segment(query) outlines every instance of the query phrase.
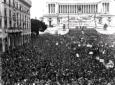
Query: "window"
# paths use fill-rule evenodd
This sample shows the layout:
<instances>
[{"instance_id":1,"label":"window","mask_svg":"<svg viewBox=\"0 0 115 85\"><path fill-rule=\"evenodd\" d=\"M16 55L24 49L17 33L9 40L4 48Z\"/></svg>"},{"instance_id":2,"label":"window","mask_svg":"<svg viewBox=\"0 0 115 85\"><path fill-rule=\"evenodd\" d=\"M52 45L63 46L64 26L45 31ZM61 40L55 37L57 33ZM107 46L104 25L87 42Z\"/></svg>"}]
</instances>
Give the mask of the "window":
<instances>
[{"instance_id":1,"label":"window","mask_svg":"<svg viewBox=\"0 0 115 85\"><path fill-rule=\"evenodd\" d=\"M4 24L7 29L7 18L4 19Z\"/></svg>"},{"instance_id":2,"label":"window","mask_svg":"<svg viewBox=\"0 0 115 85\"><path fill-rule=\"evenodd\" d=\"M11 0L9 0L9 6L11 6Z\"/></svg>"},{"instance_id":3,"label":"window","mask_svg":"<svg viewBox=\"0 0 115 85\"><path fill-rule=\"evenodd\" d=\"M13 0L13 5L15 8L15 1Z\"/></svg>"},{"instance_id":4,"label":"window","mask_svg":"<svg viewBox=\"0 0 115 85\"><path fill-rule=\"evenodd\" d=\"M16 14L14 12L13 16L13 20L16 21Z\"/></svg>"},{"instance_id":5,"label":"window","mask_svg":"<svg viewBox=\"0 0 115 85\"><path fill-rule=\"evenodd\" d=\"M10 27L12 27L12 22L10 18L9 23Z\"/></svg>"},{"instance_id":6,"label":"window","mask_svg":"<svg viewBox=\"0 0 115 85\"><path fill-rule=\"evenodd\" d=\"M11 19L11 10L9 10L9 16Z\"/></svg>"},{"instance_id":7,"label":"window","mask_svg":"<svg viewBox=\"0 0 115 85\"><path fill-rule=\"evenodd\" d=\"M109 11L109 3L103 3L103 11L104 13L108 13Z\"/></svg>"},{"instance_id":8,"label":"window","mask_svg":"<svg viewBox=\"0 0 115 85\"><path fill-rule=\"evenodd\" d=\"M4 11L4 15L6 18L7 14L7 9L5 7Z\"/></svg>"},{"instance_id":9,"label":"window","mask_svg":"<svg viewBox=\"0 0 115 85\"><path fill-rule=\"evenodd\" d=\"M6 4L6 0L4 0L5 5Z\"/></svg>"},{"instance_id":10,"label":"window","mask_svg":"<svg viewBox=\"0 0 115 85\"><path fill-rule=\"evenodd\" d=\"M50 14L50 4L48 4L48 9Z\"/></svg>"},{"instance_id":11,"label":"window","mask_svg":"<svg viewBox=\"0 0 115 85\"><path fill-rule=\"evenodd\" d=\"M2 24L2 19L0 17L0 30L2 26L1 22Z\"/></svg>"},{"instance_id":12,"label":"window","mask_svg":"<svg viewBox=\"0 0 115 85\"><path fill-rule=\"evenodd\" d=\"M19 26L19 13L17 13L17 26Z\"/></svg>"},{"instance_id":13,"label":"window","mask_svg":"<svg viewBox=\"0 0 115 85\"><path fill-rule=\"evenodd\" d=\"M0 37L0 52L2 52L2 39Z\"/></svg>"}]
</instances>

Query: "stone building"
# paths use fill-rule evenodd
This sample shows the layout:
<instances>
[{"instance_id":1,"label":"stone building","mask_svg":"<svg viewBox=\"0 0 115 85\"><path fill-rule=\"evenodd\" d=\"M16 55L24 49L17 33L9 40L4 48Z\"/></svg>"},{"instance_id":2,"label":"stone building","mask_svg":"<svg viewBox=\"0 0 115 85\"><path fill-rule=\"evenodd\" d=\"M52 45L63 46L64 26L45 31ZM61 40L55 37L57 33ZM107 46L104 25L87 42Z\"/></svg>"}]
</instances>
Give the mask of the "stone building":
<instances>
[{"instance_id":1,"label":"stone building","mask_svg":"<svg viewBox=\"0 0 115 85\"><path fill-rule=\"evenodd\" d=\"M65 26L71 28L76 28L78 26L87 26L89 28L93 28L97 26L98 28L102 28L105 23L112 27L114 27L115 25L115 9L114 11L115 5L115 0L50 0L46 3L45 12L45 13L43 17L45 19L43 19L45 23L49 26L58 26L63 24L67 25Z\"/></svg>"},{"instance_id":2,"label":"stone building","mask_svg":"<svg viewBox=\"0 0 115 85\"><path fill-rule=\"evenodd\" d=\"M0 52L4 52L4 51L9 49L10 48L14 48L18 46L25 44L23 43L28 43L30 39L31 35L31 26L30 15L31 1L29 0L0 0Z\"/></svg>"}]
</instances>

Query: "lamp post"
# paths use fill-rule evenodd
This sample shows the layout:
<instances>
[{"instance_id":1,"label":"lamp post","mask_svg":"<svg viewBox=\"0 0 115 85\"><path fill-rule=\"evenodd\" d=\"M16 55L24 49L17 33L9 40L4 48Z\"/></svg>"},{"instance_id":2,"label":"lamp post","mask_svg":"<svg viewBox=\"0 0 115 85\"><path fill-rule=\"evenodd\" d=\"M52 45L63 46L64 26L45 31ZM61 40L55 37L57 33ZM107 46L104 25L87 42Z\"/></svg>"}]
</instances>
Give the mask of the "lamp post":
<instances>
[{"instance_id":1,"label":"lamp post","mask_svg":"<svg viewBox=\"0 0 115 85\"><path fill-rule=\"evenodd\" d=\"M69 9L68 11L68 30L69 28Z\"/></svg>"},{"instance_id":2,"label":"lamp post","mask_svg":"<svg viewBox=\"0 0 115 85\"><path fill-rule=\"evenodd\" d=\"M82 20L80 19L81 7L79 5L78 10L78 14L79 20L78 18L79 25L80 30L81 28Z\"/></svg>"},{"instance_id":3,"label":"lamp post","mask_svg":"<svg viewBox=\"0 0 115 85\"><path fill-rule=\"evenodd\" d=\"M96 19L96 13L95 11L94 17L95 29L97 28Z\"/></svg>"}]
</instances>

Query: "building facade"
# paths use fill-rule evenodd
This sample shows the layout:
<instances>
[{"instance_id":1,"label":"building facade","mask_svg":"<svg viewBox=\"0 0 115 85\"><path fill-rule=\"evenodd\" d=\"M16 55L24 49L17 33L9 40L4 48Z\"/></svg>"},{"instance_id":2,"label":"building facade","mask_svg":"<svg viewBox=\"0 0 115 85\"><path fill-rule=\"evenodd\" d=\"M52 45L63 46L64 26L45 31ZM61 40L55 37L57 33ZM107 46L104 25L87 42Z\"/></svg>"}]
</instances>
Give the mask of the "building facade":
<instances>
[{"instance_id":1,"label":"building facade","mask_svg":"<svg viewBox=\"0 0 115 85\"><path fill-rule=\"evenodd\" d=\"M31 1L29 0L0 0L0 52L4 52L4 51L9 49L10 48L14 48L20 45L24 45L22 44L29 42L31 35L31 26L30 13Z\"/></svg>"},{"instance_id":2,"label":"building facade","mask_svg":"<svg viewBox=\"0 0 115 85\"><path fill-rule=\"evenodd\" d=\"M46 5L45 9L47 9L46 12L43 17L44 22L49 26L55 26L65 24L66 27L72 28L76 28L78 26L86 26L90 28L94 28L95 26L99 28L102 28L105 23L112 27L114 27L115 25L115 9L114 11L115 5L115 0L50 0L50 1L46 3Z\"/></svg>"}]
</instances>

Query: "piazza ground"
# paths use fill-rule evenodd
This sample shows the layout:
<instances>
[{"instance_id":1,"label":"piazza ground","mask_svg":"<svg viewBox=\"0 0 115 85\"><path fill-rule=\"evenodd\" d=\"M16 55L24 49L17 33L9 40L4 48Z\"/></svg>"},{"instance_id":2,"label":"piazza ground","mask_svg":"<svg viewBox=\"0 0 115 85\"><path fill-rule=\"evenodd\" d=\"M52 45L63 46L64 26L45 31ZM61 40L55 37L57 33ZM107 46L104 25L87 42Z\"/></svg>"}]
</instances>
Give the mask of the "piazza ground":
<instances>
[{"instance_id":1,"label":"piazza ground","mask_svg":"<svg viewBox=\"0 0 115 85\"><path fill-rule=\"evenodd\" d=\"M74 80L77 80L82 78L93 81L93 83L99 83L99 85L102 85L102 83L106 83L113 82L115 77L114 67L115 59L115 48L114 43L115 39L115 35L104 35L97 32L96 30L92 29L88 29L80 30L82 29L78 29L74 30L70 30L68 34L64 35L56 35L47 34L36 36L33 37L31 43L22 47L9 51L6 52L2 57L2 63L3 73L2 77L5 82L9 83L15 83L21 81L21 82L25 80L25 79L29 82L34 82L36 79L43 80L46 82L50 80L53 82L57 81L62 85L65 81L69 83L70 83Z\"/></svg>"}]
</instances>

